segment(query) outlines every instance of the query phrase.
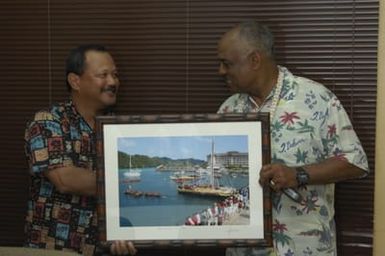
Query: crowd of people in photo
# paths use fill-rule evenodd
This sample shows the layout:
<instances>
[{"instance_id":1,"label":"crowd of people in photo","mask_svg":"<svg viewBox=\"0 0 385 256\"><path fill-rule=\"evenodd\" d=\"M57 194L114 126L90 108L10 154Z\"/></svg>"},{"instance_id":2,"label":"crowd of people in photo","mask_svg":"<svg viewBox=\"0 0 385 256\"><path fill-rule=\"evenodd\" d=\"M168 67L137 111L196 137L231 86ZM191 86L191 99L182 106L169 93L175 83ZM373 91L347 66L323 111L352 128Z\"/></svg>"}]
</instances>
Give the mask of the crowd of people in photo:
<instances>
[{"instance_id":1,"label":"crowd of people in photo","mask_svg":"<svg viewBox=\"0 0 385 256\"><path fill-rule=\"evenodd\" d=\"M211 206L186 218L185 225L191 226L208 225L208 226L215 225L222 225L234 217L240 214L242 210L249 210L249 187L245 187L238 190L237 193L222 200L218 202L216 202Z\"/></svg>"}]
</instances>

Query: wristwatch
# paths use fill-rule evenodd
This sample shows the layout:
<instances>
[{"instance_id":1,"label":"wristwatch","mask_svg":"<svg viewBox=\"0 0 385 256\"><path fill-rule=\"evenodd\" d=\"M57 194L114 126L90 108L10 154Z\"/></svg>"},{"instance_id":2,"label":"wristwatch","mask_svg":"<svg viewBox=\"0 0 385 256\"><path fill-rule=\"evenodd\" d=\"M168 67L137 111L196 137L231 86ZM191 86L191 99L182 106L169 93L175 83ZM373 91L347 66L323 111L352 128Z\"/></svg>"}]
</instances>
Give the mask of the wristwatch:
<instances>
[{"instance_id":1,"label":"wristwatch","mask_svg":"<svg viewBox=\"0 0 385 256\"><path fill-rule=\"evenodd\" d=\"M298 185L298 187L302 187L306 186L309 182L309 177L310 179L308 172L302 167L296 167L296 178Z\"/></svg>"}]
</instances>

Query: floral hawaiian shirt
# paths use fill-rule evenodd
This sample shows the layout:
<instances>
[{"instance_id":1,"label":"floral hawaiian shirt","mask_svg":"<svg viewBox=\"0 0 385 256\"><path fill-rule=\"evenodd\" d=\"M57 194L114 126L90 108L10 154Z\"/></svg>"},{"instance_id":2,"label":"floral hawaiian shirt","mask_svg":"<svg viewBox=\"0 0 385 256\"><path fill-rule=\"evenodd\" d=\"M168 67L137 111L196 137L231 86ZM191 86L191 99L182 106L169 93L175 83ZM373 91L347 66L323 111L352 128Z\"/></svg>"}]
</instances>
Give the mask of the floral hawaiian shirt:
<instances>
[{"instance_id":1,"label":"floral hawaiian shirt","mask_svg":"<svg viewBox=\"0 0 385 256\"><path fill-rule=\"evenodd\" d=\"M279 71L283 78L283 83L279 102L271 123L271 141L272 163L280 163L290 166L300 166L319 162L332 157L342 159L368 172L368 164L366 155L346 113L340 102L332 92L322 85L306 78L295 76L285 68L280 66ZM264 250L249 248L232 248L226 251L228 256L243 255L260 255L301 256L336 255L336 234L334 220L334 183L324 185L309 185L299 190L304 199L302 203L296 203L283 194L274 193L272 198L273 206L273 235L274 247L269 253ZM228 98L221 106L218 112L223 113L235 112L239 113L260 111L269 112L272 99L275 88L259 108L247 94L235 94Z\"/></svg>"},{"instance_id":2,"label":"floral hawaiian shirt","mask_svg":"<svg viewBox=\"0 0 385 256\"><path fill-rule=\"evenodd\" d=\"M50 181L42 173L61 167L71 165L88 169L96 170L96 135L76 110L71 101L55 105L48 111L41 111L35 114L33 121L28 124L25 134L25 145L26 155L29 163L31 176L30 195L26 220L26 246L31 247L53 249L68 251L76 251L85 255L93 255L97 241L96 197L80 196L60 193Z\"/></svg>"}]
</instances>

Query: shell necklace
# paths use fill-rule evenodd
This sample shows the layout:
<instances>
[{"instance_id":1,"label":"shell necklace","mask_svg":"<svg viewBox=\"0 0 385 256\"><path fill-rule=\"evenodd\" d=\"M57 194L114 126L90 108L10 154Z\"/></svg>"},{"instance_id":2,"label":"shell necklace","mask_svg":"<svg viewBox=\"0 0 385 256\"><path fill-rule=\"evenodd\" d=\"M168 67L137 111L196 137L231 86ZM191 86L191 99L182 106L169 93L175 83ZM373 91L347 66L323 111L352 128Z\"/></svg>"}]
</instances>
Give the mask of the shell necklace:
<instances>
[{"instance_id":1,"label":"shell necklace","mask_svg":"<svg viewBox=\"0 0 385 256\"><path fill-rule=\"evenodd\" d=\"M280 99L280 95L282 90L283 84L283 72L278 71L280 72L279 73L276 86L272 100L269 110L270 114L270 123L272 124L275 113Z\"/></svg>"},{"instance_id":2,"label":"shell necklace","mask_svg":"<svg viewBox=\"0 0 385 256\"><path fill-rule=\"evenodd\" d=\"M278 74L277 82L275 88L274 95L273 95L269 109L270 123L272 124L273 119L280 99L280 95L282 90L283 84L283 72L280 72L279 70L279 76ZM256 111L258 112L261 110L263 105L266 104L266 99L264 103L263 102L260 108L257 104L252 97L249 97L252 102L253 102L255 106L259 107L259 109Z\"/></svg>"}]
</instances>

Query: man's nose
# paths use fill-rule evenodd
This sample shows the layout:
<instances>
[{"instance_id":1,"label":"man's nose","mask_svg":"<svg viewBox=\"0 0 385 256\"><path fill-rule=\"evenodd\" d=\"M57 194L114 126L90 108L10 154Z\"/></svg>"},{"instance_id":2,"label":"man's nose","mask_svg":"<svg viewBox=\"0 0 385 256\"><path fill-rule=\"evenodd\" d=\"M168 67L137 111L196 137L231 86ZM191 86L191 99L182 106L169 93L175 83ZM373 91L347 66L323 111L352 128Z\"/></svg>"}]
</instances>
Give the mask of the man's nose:
<instances>
[{"instance_id":1,"label":"man's nose","mask_svg":"<svg viewBox=\"0 0 385 256\"><path fill-rule=\"evenodd\" d=\"M107 78L107 83L111 85L115 85L119 84L119 80L118 77L112 74L109 74Z\"/></svg>"},{"instance_id":2,"label":"man's nose","mask_svg":"<svg viewBox=\"0 0 385 256\"><path fill-rule=\"evenodd\" d=\"M227 71L223 64L224 63L220 63L218 71L219 75L226 75Z\"/></svg>"}]
</instances>

